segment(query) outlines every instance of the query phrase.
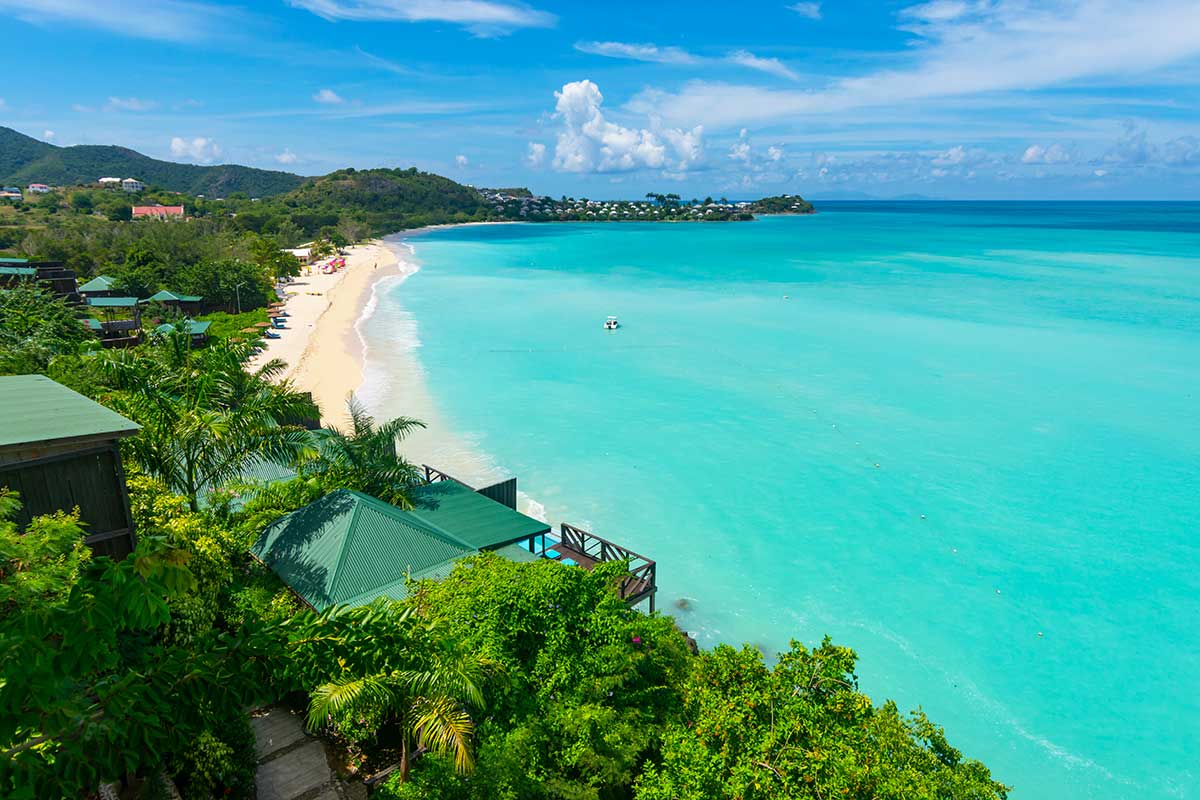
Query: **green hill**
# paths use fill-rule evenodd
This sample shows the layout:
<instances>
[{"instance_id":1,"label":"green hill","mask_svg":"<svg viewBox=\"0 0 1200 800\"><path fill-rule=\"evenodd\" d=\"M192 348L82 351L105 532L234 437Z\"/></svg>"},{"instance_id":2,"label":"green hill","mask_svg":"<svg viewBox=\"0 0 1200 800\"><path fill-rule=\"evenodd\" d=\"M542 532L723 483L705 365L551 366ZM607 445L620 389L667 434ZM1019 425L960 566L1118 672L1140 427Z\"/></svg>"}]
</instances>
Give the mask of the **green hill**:
<instances>
[{"instance_id":1,"label":"green hill","mask_svg":"<svg viewBox=\"0 0 1200 800\"><path fill-rule=\"evenodd\" d=\"M303 209L304 213L292 216L350 218L366 225L374 235L431 224L474 221L492 218L491 209L476 190L444 177L414 169L381 169L366 170L344 169L313 179L269 204L268 209L279 202L292 209ZM303 220L295 220L303 227L308 227Z\"/></svg>"},{"instance_id":2,"label":"green hill","mask_svg":"<svg viewBox=\"0 0 1200 800\"><path fill-rule=\"evenodd\" d=\"M232 165L201 166L157 160L123 147L94 145L61 147L37 140L9 128L0 127L0 183L24 186L32 182L60 185L91 183L104 176L137 178L148 184L192 195L222 196L242 191L253 197L265 197L285 193L301 185L307 179L290 173Z\"/></svg>"}]
</instances>

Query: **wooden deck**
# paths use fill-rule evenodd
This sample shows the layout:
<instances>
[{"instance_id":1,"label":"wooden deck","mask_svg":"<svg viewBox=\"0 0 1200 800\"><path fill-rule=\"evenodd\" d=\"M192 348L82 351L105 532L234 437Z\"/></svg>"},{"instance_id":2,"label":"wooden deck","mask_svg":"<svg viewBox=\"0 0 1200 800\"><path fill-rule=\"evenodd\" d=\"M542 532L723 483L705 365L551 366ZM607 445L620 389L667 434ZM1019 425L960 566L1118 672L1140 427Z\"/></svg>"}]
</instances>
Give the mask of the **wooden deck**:
<instances>
[{"instance_id":1,"label":"wooden deck","mask_svg":"<svg viewBox=\"0 0 1200 800\"><path fill-rule=\"evenodd\" d=\"M589 570L601 563L624 560L628 562L629 571L618 587L618 595L632 607L648 599L650 614L655 611L656 579L656 562L592 533L564 522L559 525L558 542L546 534L526 541L529 550L539 557L575 564ZM511 507L515 508L515 478L479 491L497 501L507 504L508 495L511 490ZM449 480L468 485L435 468L424 465L425 479L427 483ZM493 490L504 488L503 498Z\"/></svg>"}]
</instances>

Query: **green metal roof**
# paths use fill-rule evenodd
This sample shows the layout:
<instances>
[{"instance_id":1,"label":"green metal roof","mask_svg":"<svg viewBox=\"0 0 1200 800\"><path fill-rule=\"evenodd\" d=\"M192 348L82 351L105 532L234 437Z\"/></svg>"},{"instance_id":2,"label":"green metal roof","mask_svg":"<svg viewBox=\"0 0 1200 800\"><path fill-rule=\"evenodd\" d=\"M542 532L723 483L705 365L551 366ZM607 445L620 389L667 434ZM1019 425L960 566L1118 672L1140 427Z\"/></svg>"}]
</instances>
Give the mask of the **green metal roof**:
<instances>
[{"instance_id":1,"label":"green metal roof","mask_svg":"<svg viewBox=\"0 0 1200 800\"><path fill-rule=\"evenodd\" d=\"M68 439L98 437L117 437L129 435L140 429L138 425L113 411L41 375L0 376L0 447Z\"/></svg>"},{"instance_id":2,"label":"green metal roof","mask_svg":"<svg viewBox=\"0 0 1200 800\"><path fill-rule=\"evenodd\" d=\"M186 320L187 332L192 335L200 335L205 333L211 325L211 321L190 320ZM168 334L174 330L174 324L170 323L163 323L155 328L156 332L160 334Z\"/></svg>"},{"instance_id":3,"label":"green metal roof","mask_svg":"<svg viewBox=\"0 0 1200 800\"><path fill-rule=\"evenodd\" d=\"M336 604L362 605L382 596L403 600L406 594L405 578L441 577L450 572L454 561L475 552L472 547L445 531L426 524L414 516L368 495L341 489L273 522L252 546L251 552L280 576L301 597L318 611Z\"/></svg>"},{"instance_id":4,"label":"green metal roof","mask_svg":"<svg viewBox=\"0 0 1200 800\"><path fill-rule=\"evenodd\" d=\"M26 277L35 277L37 272L36 268L30 267L7 266L0 260L0 275L10 275Z\"/></svg>"},{"instance_id":5,"label":"green metal roof","mask_svg":"<svg viewBox=\"0 0 1200 800\"><path fill-rule=\"evenodd\" d=\"M200 296L196 296L177 294L164 289L147 298L139 302L143 303L156 302L199 302L203 298Z\"/></svg>"},{"instance_id":6,"label":"green metal roof","mask_svg":"<svg viewBox=\"0 0 1200 800\"><path fill-rule=\"evenodd\" d=\"M131 297L88 297L87 302L88 306L103 307L135 307L138 303L137 298Z\"/></svg>"},{"instance_id":7,"label":"green metal roof","mask_svg":"<svg viewBox=\"0 0 1200 800\"><path fill-rule=\"evenodd\" d=\"M477 549L490 549L549 531L551 525L520 513L453 480L446 480L419 487L411 493L415 508L411 513L426 523L447 531Z\"/></svg>"},{"instance_id":8,"label":"green metal roof","mask_svg":"<svg viewBox=\"0 0 1200 800\"><path fill-rule=\"evenodd\" d=\"M24 258L4 257L0 257L0 264L6 264L10 265L17 264L23 264L28 263L28 259Z\"/></svg>"},{"instance_id":9,"label":"green metal roof","mask_svg":"<svg viewBox=\"0 0 1200 800\"><path fill-rule=\"evenodd\" d=\"M92 279L78 287L78 291L82 293L101 291L111 291L115 283L115 279L102 275Z\"/></svg>"}]
</instances>

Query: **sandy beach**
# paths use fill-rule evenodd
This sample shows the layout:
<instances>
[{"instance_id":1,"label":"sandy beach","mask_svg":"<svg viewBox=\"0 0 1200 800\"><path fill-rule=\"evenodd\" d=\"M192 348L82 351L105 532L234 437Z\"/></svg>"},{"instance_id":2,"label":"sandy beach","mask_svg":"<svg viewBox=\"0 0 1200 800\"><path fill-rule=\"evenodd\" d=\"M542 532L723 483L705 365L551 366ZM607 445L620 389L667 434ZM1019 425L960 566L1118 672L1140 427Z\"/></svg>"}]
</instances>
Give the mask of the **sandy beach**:
<instances>
[{"instance_id":1,"label":"sandy beach","mask_svg":"<svg viewBox=\"0 0 1200 800\"><path fill-rule=\"evenodd\" d=\"M253 366L275 357L287 363L285 375L299 390L312 392L326 424L342 426L347 423L346 396L358 388L362 380L362 345L355 328L375 280L398 273L398 260L394 252L380 241L373 241L347 248L345 269L327 276L314 269L313 275L302 275L287 287L288 329L280 331L282 338L266 341L266 348L254 359Z\"/></svg>"}]
</instances>

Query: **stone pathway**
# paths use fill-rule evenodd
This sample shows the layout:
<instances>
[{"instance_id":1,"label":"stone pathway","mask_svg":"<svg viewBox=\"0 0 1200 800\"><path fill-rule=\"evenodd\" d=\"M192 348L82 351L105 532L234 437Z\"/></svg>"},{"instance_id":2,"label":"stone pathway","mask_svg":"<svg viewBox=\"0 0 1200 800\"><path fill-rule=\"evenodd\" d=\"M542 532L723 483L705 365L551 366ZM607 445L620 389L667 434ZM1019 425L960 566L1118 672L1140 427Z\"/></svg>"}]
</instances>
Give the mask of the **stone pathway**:
<instances>
[{"instance_id":1,"label":"stone pathway","mask_svg":"<svg viewBox=\"0 0 1200 800\"><path fill-rule=\"evenodd\" d=\"M360 795L359 787L346 785L336 778L328 763L323 742L305 733L302 716L283 706L272 706L255 713L251 720L256 738L256 752L258 764L256 782L258 800L352 800ZM365 797L365 788L360 793Z\"/></svg>"}]
</instances>

